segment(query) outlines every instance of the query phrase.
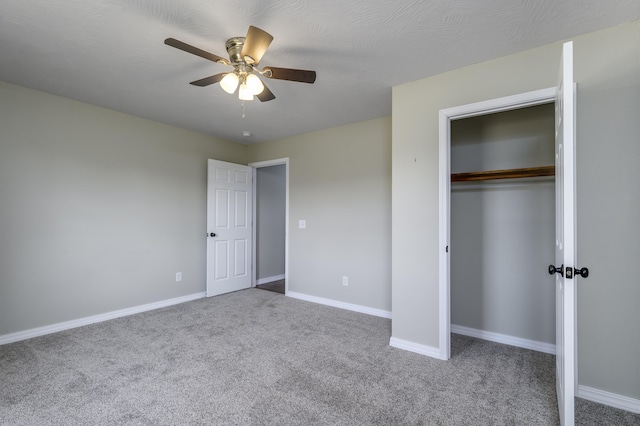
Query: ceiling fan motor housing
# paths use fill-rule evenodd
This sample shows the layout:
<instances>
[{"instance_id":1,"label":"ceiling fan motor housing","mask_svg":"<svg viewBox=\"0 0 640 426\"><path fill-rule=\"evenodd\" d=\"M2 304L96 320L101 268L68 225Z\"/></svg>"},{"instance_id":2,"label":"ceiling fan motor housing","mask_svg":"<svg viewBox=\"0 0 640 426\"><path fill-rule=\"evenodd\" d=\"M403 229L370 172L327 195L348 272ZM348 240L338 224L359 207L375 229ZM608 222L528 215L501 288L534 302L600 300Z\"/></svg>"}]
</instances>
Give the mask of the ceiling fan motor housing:
<instances>
[{"instance_id":1,"label":"ceiling fan motor housing","mask_svg":"<svg viewBox=\"0 0 640 426\"><path fill-rule=\"evenodd\" d=\"M237 65L246 63L241 53L245 42L245 37L235 37L230 39L226 43L226 49L229 55L230 60L233 65Z\"/></svg>"}]
</instances>

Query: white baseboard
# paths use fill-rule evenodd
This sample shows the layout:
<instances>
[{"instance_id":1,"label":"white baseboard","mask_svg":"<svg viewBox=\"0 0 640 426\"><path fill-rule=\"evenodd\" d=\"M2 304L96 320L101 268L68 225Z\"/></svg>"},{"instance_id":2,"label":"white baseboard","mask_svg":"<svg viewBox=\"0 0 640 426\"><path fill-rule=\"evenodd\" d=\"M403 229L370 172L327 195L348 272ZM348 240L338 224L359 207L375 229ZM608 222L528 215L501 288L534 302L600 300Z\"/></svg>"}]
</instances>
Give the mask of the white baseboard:
<instances>
[{"instance_id":1,"label":"white baseboard","mask_svg":"<svg viewBox=\"0 0 640 426\"><path fill-rule=\"evenodd\" d=\"M451 332L454 333L477 338L494 342L528 349L555 355L556 349L554 344L546 343L492 332L451 324Z\"/></svg>"},{"instance_id":2,"label":"white baseboard","mask_svg":"<svg viewBox=\"0 0 640 426\"><path fill-rule=\"evenodd\" d=\"M206 293L203 292L194 294L133 307L68 321L3 335L0 335L0 345L11 343L62 331L92 324L148 311L182 303L206 297Z\"/></svg>"},{"instance_id":3,"label":"white baseboard","mask_svg":"<svg viewBox=\"0 0 640 426\"><path fill-rule=\"evenodd\" d=\"M379 309L333 300L289 291L287 291L286 296L302 300L334 307L371 315L391 319L391 312Z\"/></svg>"},{"instance_id":4,"label":"white baseboard","mask_svg":"<svg viewBox=\"0 0 640 426\"><path fill-rule=\"evenodd\" d=\"M276 281L283 280L284 280L286 275L282 274L274 276L270 277L262 278L256 280L256 285L260 285Z\"/></svg>"},{"instance_id":5,"label":"white baseboard","mask_svg":"<svg viewBox=\"0 0 640 426\"><path fill-rule=\"evenodd\" d=\"M404 340L393 337L391 337L389 343L390 346L400 349L405 350L438 359L442 359L439 348L436 348L420 344Z\"/></svg>"},{"instance_id":6,"label":"white baseboard","mask_svg":"<svg viewBox=\"0 0 640 426\"><path fill-rule=\"evenodd\" d=\"M578 387L577 396L584 399L605 405L635 413L640 415L640 400L589 387L580 385Z\"/></svg>"}]
</instances>

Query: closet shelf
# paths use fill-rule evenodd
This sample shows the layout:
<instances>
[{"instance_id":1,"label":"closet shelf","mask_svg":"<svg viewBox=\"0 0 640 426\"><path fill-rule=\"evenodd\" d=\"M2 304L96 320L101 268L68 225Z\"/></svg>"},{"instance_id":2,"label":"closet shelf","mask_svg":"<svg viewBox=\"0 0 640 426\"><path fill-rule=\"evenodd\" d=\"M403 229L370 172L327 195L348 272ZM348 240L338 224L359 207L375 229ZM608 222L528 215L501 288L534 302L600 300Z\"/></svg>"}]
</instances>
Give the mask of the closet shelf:
<instances>
[{"instance_id":1,"label":"closet shelf","mask_svg":"<svg viewBox=\"0 0 640 426\"><path fill-rule=\"evenodd\" d=\"M522 168L474 172L456 173L451 175L451 182L461 182L487 180L502 179L528 178L532 177L555 176L555 166L542 166L540 167Z\"/></svg>"}]
</instances>

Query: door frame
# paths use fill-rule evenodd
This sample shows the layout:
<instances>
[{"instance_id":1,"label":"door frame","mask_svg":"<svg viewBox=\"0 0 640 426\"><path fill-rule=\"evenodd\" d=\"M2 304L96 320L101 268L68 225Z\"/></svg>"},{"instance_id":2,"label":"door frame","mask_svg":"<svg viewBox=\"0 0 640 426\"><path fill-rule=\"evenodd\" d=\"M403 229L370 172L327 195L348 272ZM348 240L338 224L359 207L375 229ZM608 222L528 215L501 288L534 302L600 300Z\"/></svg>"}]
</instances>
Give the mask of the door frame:
<instances>
[{"instance_id":1,"label":"door frame","mask_svg":"<svg viewBox=\"0 0 640 426\"><path fill-rule=\"evenodd\" d=\"M548 88L500 98L439 110L439 358L443 360L450 360L451 350L450 297L450 258L449 254L450 240L450 173L451 121L506 111L555 102L556 92L556 87Z\"/></svg>"},{"instance_id":2,"label":"door frame","mask_svg":"<svg viewBox=\"0 0 640 426\"><path fill-rule=\"evenodd\" d=\"M257 169L270 166L285 165L285 256L285 269L284 273L285 279L285 296L289 290L289 157L282 158L257 162L249 163L248 166L252 167L253 180L253 200L252 223L252 238L253 242L252 253L252 262L254 266L252 272L252 287L255 287L257 283Z\"/></svg>"}]
</instances>

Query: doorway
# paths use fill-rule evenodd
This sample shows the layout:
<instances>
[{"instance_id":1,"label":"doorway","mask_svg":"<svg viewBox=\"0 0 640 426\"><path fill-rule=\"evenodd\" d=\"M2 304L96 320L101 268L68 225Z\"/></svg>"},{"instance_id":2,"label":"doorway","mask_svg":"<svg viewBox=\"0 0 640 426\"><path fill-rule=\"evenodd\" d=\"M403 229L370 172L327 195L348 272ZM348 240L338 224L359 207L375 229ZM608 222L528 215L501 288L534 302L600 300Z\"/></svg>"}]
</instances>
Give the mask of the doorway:
<instances>
[{"instance_id":1,"label":"doorway","mask_svg":"<svg viewBox=\"0 0 640 426\"><path fill-rule=\"evenodd\" d=\"M547 271L547 266L555 261L555 164L554 103L544 104L451 121L451 166L452 180L450 196L450 250L451 332L547 353L555 354L555 286ZM542 176L523 176L505 179L495 171L531 172Z\"/></svg>"},{"instance_id":2,"label":"doorway","mask_svg":"<svg viewBox=\"0 0 640 426\"><path fill-rule=\"evenodd\" d=\"M439 230L439 358L446 360L450 358L451 352L451 315L450 246L451 237L450 224L451 201L451 121L512 110L555 102L556 88L553 87L523 94L441 110L439 120L439 194L440 199Z\"/></svg>"},{"instance_id":3,"label":"doorway","mask_svg":"<svg viewBox=\"0 0 640 426\"><path fill-rule=\"evenodd\" d=\"M253 206L253 265L253 287L285 294L288 289L288 196L288 158L279 159L248 164L253 168L254 201Z\"/></svg>"}]
</instances>

